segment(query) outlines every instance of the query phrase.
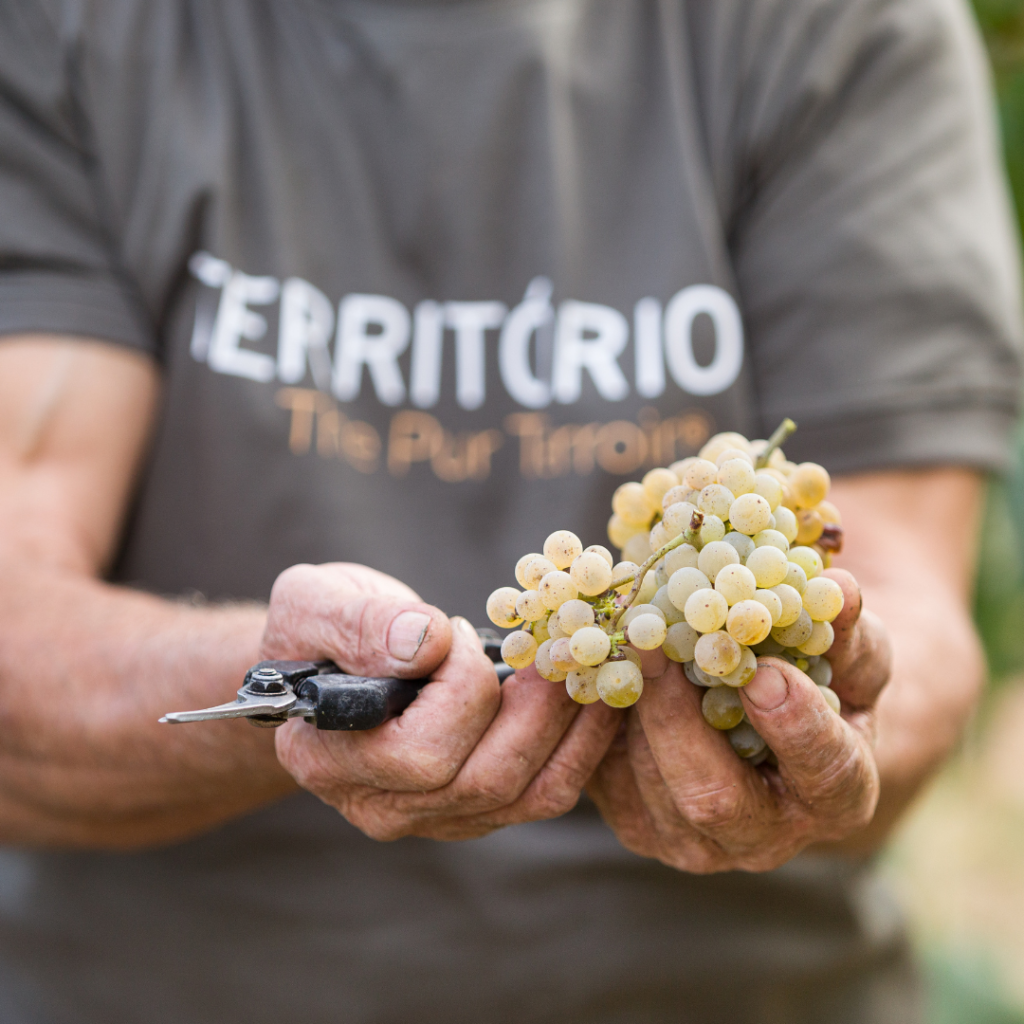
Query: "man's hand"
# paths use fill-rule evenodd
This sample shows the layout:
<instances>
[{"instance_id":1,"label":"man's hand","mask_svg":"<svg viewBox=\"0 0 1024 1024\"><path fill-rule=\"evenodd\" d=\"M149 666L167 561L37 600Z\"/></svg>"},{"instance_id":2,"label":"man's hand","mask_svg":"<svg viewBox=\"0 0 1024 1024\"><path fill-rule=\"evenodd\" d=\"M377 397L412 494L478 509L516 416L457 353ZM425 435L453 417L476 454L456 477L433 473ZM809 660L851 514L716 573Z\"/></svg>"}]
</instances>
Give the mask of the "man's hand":
<instances>
[{"instance_id":1,"label":"man's hand","mask_svg":"<svg viewBox=\"0 0 1024 1024\"><path fill-rule=\"evenodd\" d=\"M642 700L628 713L622 732L588 789L624 845L635 852L697 874L736 869L759 871L777 867L813 842L838 840L864 827L875 812L880 782L873 754L875 703L891 672L890 644L878 618L861 612L861 594L851 574L838 569L826 573L842 585L847 603L835 622L836 640L828 656L834 667L833 687L843 702L842 718L834 714L811 679L783 659L762 658L754 680L740 691L747 717L778 757L778 768L753 768L736 756L726 736L704 723L699 705L705 691L692 685L674 663L657 678L646 681Z\"/></svg>"},{"instance_id":2,"label":"man's hand","mask_svg":"<svg viewBox=\"0 0 1024 1024\"><path fill-rule=\"evenodd\" d=\"M442 839L463 839L482 835L504 825L558 816L571 809L611 741L617 722L616 713L603 705L581 708L569 699L563 687L546 682L531 671L500 684L472 626L463 619L449 620L400 583L363 566L295 566L280 576L273 590L261 656L268 658L332 659L350 673L431 680L400 717L366 733L325 733L298 719L277 730L278 759L296 780L373 838L388 840L410 835Z\"/></svg>"}]
</instances>

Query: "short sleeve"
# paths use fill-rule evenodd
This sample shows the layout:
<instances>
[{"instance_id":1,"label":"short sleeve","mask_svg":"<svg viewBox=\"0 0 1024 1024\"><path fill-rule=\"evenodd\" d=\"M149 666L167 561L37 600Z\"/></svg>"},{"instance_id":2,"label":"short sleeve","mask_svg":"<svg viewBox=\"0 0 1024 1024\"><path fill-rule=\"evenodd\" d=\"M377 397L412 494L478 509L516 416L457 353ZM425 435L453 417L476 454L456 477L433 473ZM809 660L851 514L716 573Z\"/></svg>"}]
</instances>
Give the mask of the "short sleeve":
<instances>
[{"instance_id":1,"label":"short sleeve","mask_svg":"<svg viewBox=\"0 0 1024 1024\"><path fill-rule=\"evenodd\" d=\"M786 448L790 457L826 459L838 471L947 463L999 469L1004 463L1019 400L1022 339L1018 242L1002 170L985 59L970 15L959 0L787 0L780 5L758 4L735 51L750 68L719 127L709 126L712 147L732 164L728 171L731 239L764 431L791 415L802 428Z\"/></svg>"},{"instance_id":2,"label":"short sleeve","mask_svg":"<svg viewBox=\"0 0 1024 1024\"><path fill-rule=\"evenodd\" d=\"M153 330L129 277L117 265L116 246L105 229L102 200L93 175L94 162L88 147L88 129L82 122L73 93L72 48L64 41L57 13L42 4L8 0L0 17L0 335L24 332L54 332L94 337L152 352L156 349Z\"/></svg>"}]
</instances>

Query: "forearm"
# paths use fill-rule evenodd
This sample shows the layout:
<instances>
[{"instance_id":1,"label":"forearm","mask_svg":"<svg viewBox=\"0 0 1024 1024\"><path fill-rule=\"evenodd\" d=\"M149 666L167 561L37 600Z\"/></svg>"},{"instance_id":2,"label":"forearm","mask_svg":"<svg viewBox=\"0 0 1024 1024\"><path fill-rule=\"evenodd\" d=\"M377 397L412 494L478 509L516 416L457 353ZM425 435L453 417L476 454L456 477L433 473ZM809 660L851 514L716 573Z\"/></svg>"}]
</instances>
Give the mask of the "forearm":
<instances>
[{"instance_id":1,"label":"forearm","mask_svg":"<svg viewBox=\"0 0 1024 1024\"><path fill-rule=\"evenodd\" d=\"M8 557L0 567L0 833L1 841L20 844L127 847L174 841L282 795L295 787L275 758L272 730L257 730L241 722L218 722L199 728L173 728L156 722L165 711L203 706L231 699L247 667L257 660L266 611L256 606L198 608L107 585L65 569Z\"/></svg>"},{"instance_id":2,"label":"forearm","mask_svg":"<svg viewBox=\"0 0 1024 1024\"><path fill-rule=\"evenodd\" d=\"M915 528L915 509L909 508L888 527L851 535L848 549L837 562L855 574L862 588L865 606L883 619L893 646L893 671L891 679L876 706L877 738L875 753L881 782L880 803L869 827L840 846L844 852L863 854L877 849L917 793L955 748L984 683L984 657L971 618L969 595L974 555L972 541L980 494L977 476L964 470L944 470L945 482L956 490L942 495L949 519L947 550L934 542L943 536L941 528L923 542ZM854 522L864 522L872 509L857 507L863 496L845 495L839 480L837 501L851 501ZM930 501L926 483L921 501Z\"/></svg>"}]
</instances>

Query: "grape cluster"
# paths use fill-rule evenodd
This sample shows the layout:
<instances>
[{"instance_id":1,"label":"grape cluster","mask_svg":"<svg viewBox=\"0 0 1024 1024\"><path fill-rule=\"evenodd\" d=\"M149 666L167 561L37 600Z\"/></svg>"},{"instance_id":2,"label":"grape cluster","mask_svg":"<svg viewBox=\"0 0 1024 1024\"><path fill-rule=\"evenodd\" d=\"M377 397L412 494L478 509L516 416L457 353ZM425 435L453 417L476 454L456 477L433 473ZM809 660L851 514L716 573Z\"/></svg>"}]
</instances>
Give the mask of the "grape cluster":
<instances>
[{"instance_id":1,"label":"grape cluster","mask_svg":"<svg viewBox=\"0 0 1024 1024\"><path fill-rule=\"evenodd\" d=\"M670 660L682 664L687 679L704 690L702 714L710 726L727 732L736 753L756 764L770 755L765 743L747 720L737 691L755 676L758 654L787 658L814 680L835 712L840 701L830 688L832 669L825 656L834 641L832 622L843 608L843 589L822 573L842 544L841 517L828 499L829 473L816 463L789 463L780 446L796 426L787 419L769 440L750 441L733 431L716 435L695 456L647 473L641 482L623 483L613 495L608 536L623 558L617 563L608 549L598 544L584 549L577 535L564 529L549 535L541 552L522 556L514 572L522 590L506 586L491 593L486 613L497 626L512 629L502 644L502 658L516 670L533 664L544 679L565 683L569 696L583 705L601 700L614 707L625 708L639 700L644 686L639 652L660 648Z\"/></svg>"}]
</instances>

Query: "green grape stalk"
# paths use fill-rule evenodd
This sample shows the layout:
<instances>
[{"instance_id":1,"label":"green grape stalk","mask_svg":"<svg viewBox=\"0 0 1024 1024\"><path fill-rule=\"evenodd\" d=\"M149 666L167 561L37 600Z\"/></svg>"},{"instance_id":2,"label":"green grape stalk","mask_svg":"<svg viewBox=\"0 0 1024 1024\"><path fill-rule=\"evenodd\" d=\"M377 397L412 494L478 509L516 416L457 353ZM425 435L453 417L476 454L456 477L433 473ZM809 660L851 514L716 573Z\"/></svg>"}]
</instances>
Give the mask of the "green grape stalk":
<instances>
[{"instance_id":1,"label":"green grape stalk","mask_svg":"<svg viewBox=\"0 0 1024 1024\"><path fill-rule=\"evenodd\" d=\"M832 667L826 656L834 640L832 623L843 607L843 590L823 572L842 545L841 515L828 498L831 478L820 464L788 462L781 446L797 427L787 418L770 438L750 441L736 432L717 433L694 457L648 471L642 481L623 483L613 494L607 537L622 554L618 562L602 544L587 547L569 530L556 530L545 540L542 551L525 554L514 568L519 587L500 587L487 598L487 614L495 625L511 630L502 643L502 658L516 670L533 665L544 680L564 683L570 698L584 705L600 700L616 708L628 708L642 697L644 681L641 652L661 649L669 660L680 663L689 682L703 689L702 712L707 725L725 732L737 753L757 765L772 755L746 718L738 691L755 677L758 655L784 657L810 676L837 714L841 703L831 687Z\"/></svg>"}]
</instances>

